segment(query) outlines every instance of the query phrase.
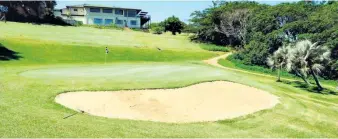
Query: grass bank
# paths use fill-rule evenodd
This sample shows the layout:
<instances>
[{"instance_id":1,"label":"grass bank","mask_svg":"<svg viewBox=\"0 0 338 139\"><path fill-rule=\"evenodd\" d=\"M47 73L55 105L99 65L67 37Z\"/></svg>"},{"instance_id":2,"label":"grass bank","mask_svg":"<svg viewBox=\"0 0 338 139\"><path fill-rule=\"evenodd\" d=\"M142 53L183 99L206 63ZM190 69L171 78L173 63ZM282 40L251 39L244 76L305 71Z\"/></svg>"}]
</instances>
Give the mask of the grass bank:
<instances>
[{"instance_id":1,"label":"grass bank","mask_svg":"<svg viewBox=\"0 0 338 139\"><path fill-rule=\"evenodd\" d=\"M7 61L0 61L0 64L16 64L23 65L36 64L40 64L77 63L104 63L106 58L106 62L139 62L143 61L162 62L188 61L195 60L202 60L215 56L217 54L205 51L204 52L188 51L180 51L168 49L160 50L155 48L143 47L134 47L112 46L108 46L109 52L106 56L105 51L105 47L103 46L99 47L95 46L83 45L64 44L56 42L51 42L32 39L22 38L18 41L19 38L0 38L0 44L3 48L13 52L13 54L7 54L16 57L16 61L14 58L9 62Z\"/></svg>"}]
</instances>

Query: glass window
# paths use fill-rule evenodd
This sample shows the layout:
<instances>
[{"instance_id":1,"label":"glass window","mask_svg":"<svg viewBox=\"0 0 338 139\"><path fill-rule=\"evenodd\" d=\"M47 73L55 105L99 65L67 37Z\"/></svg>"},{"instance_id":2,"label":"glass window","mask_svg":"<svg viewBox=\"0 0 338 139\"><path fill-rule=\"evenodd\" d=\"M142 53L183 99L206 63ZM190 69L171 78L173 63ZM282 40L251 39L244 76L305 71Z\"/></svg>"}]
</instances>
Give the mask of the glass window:
<instances>
[{"instance_id":1,"label":"glass window","mask_svg":"<svg viewBox=\"0 0 338 139\"><path fill-rule=\"evenodd\" d=\"M113 13L112 10L113 9L103 9L103 13Z\"/></svg>"},{"instance_id":2,"label":"glass window","mask_svg":"<svg viewBox=\"0 0 338 139\"><path fill-rule=\"evenodd\" d=\"M137 13L137 11L135 10L128 10L127 14L128 12L128 17L136 17Z\"/></svg>"},{"instance_id":3,"label":"glass window","mask_svg":"<svg viewBox=\"0 0 338 139\"><path fill-rule=\"evenodd\" d=\"M131 20L130 23L132 25L137 25L137 21L135 20Z\"/></svg>"},{"instance_id":4,"label":"glass window","mask_svg":"<svg viewBox=\"0 0 338 139\"><path fill-rule=\"evenodd\" d=\"M109 25L113 23L113 19L105 19L105 25Z\"/></svg>"},{"instance_id":5,"label":"glass window","mask_svg":"<svg viewBox=\"0 0 338 139\"><path fill-rule=\"evenodd\" d=\"M123 10L119 9L116 9L115 12L116 15L123 15Z\"/></svg>"},{"instance_id":6,"label":"glass window","mask_svg":"<svg viewBox=\"0 0 338 139\"><path fill-rule=\"evenodd\" d=\"M99 25L103 24L102 23L102 19L98 18L94 18L94 24Z\"/></svg>"},{"instance_id":7,"label":"glass window","mask_svg":"<svg viewBox=\"0 0 338 139\"><path fill-rule=\"evenodd\" d=\"M117 18L116 23L117 24L123 24L123 20L118 20Z\"/></svg>"},{"instance_id":8,"label":"glass window","mask_svg":"<svg viewBox=\"0 0 338 139\"><path fill-rule=\"evenodd\" d=\"M78 11L78 9L73 9L73 11Z\"/></svg>"},{"instance_id":9,"label":"glass window","mask_svg":"<svg viewBox=\"0 0 338 139\"><path fill-rule=\"evenodd\" d=\"M100 13L100 8L90 8L90 12L93 12Z\"/></svg>"}]
</instances>

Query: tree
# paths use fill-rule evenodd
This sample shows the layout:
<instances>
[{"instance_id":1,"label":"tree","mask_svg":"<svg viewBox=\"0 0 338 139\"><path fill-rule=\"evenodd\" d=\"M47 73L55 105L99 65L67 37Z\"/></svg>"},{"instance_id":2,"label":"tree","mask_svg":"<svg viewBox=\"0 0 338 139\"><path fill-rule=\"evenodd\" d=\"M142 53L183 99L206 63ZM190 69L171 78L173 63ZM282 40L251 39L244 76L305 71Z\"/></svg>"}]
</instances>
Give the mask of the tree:
<instances>
[{"instance_id":1,"label":"tree","mask_svg":"<svg viewBox=\"0 0 338 139\"><path fill-rule=\"evenodd\" d=\"M179 20L180 19L174 16L167 18L166 20L161 23L160 22L160 26L163 26L164 28L165 33L167 31L171 31L173 35L176 35L176 32L181 33L184 27L184 23L183 22Z\"/></svg>"},{"instance_id":2,"label":"tree","mask_svg":"<svg viewBox=\"0 0 338 139\"><path fill-rule=\"evenodd\" d=\"M234 11L222 13L219 17L219 23L215 25L215 31L221 33L225 35L229 38L234 38L237 40L241 41L241 45L244 45L246 41L247 27L247 23L249 15L249 13L250 13L248 9L235 9ZM230 41L230 45L232 45L232 41Z\"/></svg>"},{"instance_id":3,"label":"tree","mask_svg":"<svg viewBox=\"0 0 338 139\"><path fill-rule=\"evenodd\" d=\"M290 53L290 59L287 66L289 71L291 71L295 72L297 76L301 75L302 79L308 84L309 84L306 79L306 77L308 74L312 75L315 81L318 88L318 90L322 90L323 88L320 83L317 76L321 73L322 70L324 70L324 65L330 61L330 50L326 46L318 45L318 43L312 43L312 42L308 40L303 40L305 41L301 41L297 42L295 46Z\"/></svg>"},{"instance_id":4,"label":"tree","mask_svg":"<svg viewBox=\"0 0 338 139\"><path fill-rule=\"evenodd\" d=\"M311 3L302 1L290 3L286 2L275 5L268 5L247 1L217 1L212 3L212 6L200 11L196 11L191 14L190 22L194 29L195 34L189 38L194 41L206 43L210 43L218 45L227 45L241 49L235 53L234 58L247 65L256 65L266 67L268 66L266 61L268 56L272 54L286 43L295 43L299 40L309 39L322 45L328 46L331 51L331 60L330 64L325 65L325 69L321 72L321 76L326 79L338 79L338 73L334 66L338 58L338 2L329 2Z\"/></svg>"},{"instance_id":5,"label":"tree","mask_svg":"<svg viewBox=\"0 0 338 139\"><path fill-rule=\"evenodd\" d=\"M8 11L6 14L6 21L25 22L44 23L62 25L69 25L62 20L63 19L57 18L55 17L53 12L56 5L57 4L55 0L51 0L47 1L42 0L40 1L0 1L0 5L2 5L8 7Z\"/></svg>"},{"instance_id":6,"label":"tree","mask_svg":"<svg viewBox=\"0 0 338 139\"><path fill-rule=\"evenodd\" d=\"M271 55L267 58L267 63L273 70L277 69L278 73L278 76L277 81L281 81L280 77L280 73L283 68L285 68L286 65L288 61L289 55L289 54L291 47L290 45L286 46L285 45L281 47Z\"/></svg>"}]
</instances>

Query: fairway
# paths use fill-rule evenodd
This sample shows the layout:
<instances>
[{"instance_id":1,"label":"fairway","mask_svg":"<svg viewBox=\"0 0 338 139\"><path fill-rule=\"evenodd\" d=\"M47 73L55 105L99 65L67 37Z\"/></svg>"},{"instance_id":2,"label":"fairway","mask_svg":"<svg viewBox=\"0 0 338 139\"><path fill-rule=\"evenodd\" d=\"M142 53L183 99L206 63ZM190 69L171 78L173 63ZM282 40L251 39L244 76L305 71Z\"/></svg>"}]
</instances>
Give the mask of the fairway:
<instances>
[{"instance_id":1,"label":"fairway","mask_svg":"<svg viewBox=\"0 0 338 139\"><path fill-rule=\"evenodd\" d=\"M200 48L200 44L191 42L187 36L182 34L175 36L167 34L159 35L134 31L109 30L86 27L67 27L44 25L36 25L10 22L4 23L0 22L0 30L5 30L6 34L0 34L0 46L14 52L10 60L0 60L0 137L53 138L107 138L116 137L139 138L144 137L153 138L160 137L183 138L250 137L254 138L263 137L338 137L338 96L334 94L322 94L303 88L297 80L283 80L277 83L274 76L263 76L254 72L222 67L217 61L226 57L229 53L207 51ZM335 88L337 86L323 82L325 87ZM64 95L68 95L64 102L57 99ZM109 54L105 55L105 46L110 50ZM99 109L106 103L105 110ZM122 108L127 113L119 113ZM78 112L80 106L84 113ZM173 115L165 117L166 113ZM156 47L163 48L159 51Z\"/></svg>"}]
</instances>

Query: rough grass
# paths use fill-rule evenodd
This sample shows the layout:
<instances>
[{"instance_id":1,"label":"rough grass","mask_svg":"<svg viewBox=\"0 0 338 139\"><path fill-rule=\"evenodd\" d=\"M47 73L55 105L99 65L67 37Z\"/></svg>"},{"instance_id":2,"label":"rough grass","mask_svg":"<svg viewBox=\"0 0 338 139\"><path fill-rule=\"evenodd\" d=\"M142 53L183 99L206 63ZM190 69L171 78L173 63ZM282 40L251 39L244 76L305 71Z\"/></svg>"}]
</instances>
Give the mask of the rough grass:
<instances>
[{"instance_id":1,"label":"rough grass","mask_svg":"<svg viewBox=\"0 0 338 139\"><path fill-rule=\"evenodd\" d=\"M17 52L23 58L0 62L0 124L0 137L81 137L85 138L94 137L203 137L324 137L338 137L338 96L318 94L296 86L297 82L286 83L282 82L275 82L275 79L211 67L201 63L200 59L208 58L214 54L195 48L196 44L188 44L194 47L190 53L179 48L170 49L171 45L175 47L188 48L182 42L179 46L176 42L185 41L180 36L173 38L172 43L166 42L162 47L169 49L160 53L151 47L144 50L116 45L108 45L112 53L107 64L103 65L104 48L102 45L92 46L87 43L78 43L88 41L91 35L82 35L78 27L56 30L54 26L35 26L23 24L16 26L10 26L6 28L2 27L2 22L0 28L7 30L7 36L0 39L7 48ZM111 119L83 114L79 114L66 119L62 118L75 112L53 102L57 94L68 91L87 90L110 90L156 88L170 88L181 87L212 80L226 80L251 86L268 91L280 98L281 103L272 109L233 119L214 122L191 123L185 124L173 124L145 121L135 121L124 119ZM102 77L102 75L88 74L83 78L71 78L57 75L53 76L37 72L32 76L26 76L25 73L40 70L52 70L56 73L61 72L56 69L69 68L79 75L82 71L80 67L89 67L99 71L105 67L110 68L114 74L113 69L121 69L121 73L127 76L114 76ZM125 73L126 65L137 66L137 68L146 68L146 72ZM187 67L202 67L192 70L182 70L178 72L170 72L176 69L178 64ZM97 40L94 38L89 40L92 44L99 43L104 39ZM157 40L153 38L141 38L137 41ZM101 29L83 29L101 33ZM64 43L71 42L76 39L76 45ZM75 31L79 36L68 35ZM174 68L157 68L158 65ZM128 37L134 37L138 35L131 33ZM20 41L10 39L20 37ZM121 40L108 40L115 43ZM20 34L29 34L21 38ZM45 42L50 38L55 41ZM148 68L153 65L154 69ZM59 34L66 34L65 37ZM127 44L132 42L124 42ZM30 35L34 34L39 36Z\"/></svg>"},{"instance_id":2,"label":"rough grass","mask_svg":"<svg viewBox=\"0 0 338 139\"><path fill-rule=\"evenodd\" d=\"M246 70L246 71L250 71L258 73L266 74L274 76L277 76L277 71L264 67L252 65L246 65L244 64L240 61L233 58L233 55L231 55L224 59L219 60L219 64L223 65L223 66L232 68ZM294 75L289 73L286 71L281 71L281 77L293 79L300 79L300 78ZM338 86L338 82L333 80L325 80L321 78L320 77L320 82L333 86ZM311 82L314 82L312 77L308 77Z\"/></svg>"}]
</instances>

